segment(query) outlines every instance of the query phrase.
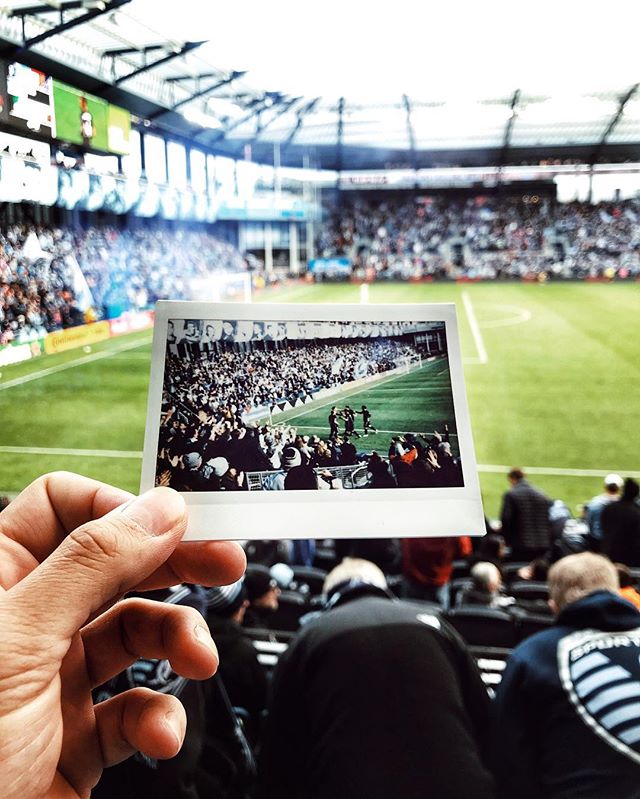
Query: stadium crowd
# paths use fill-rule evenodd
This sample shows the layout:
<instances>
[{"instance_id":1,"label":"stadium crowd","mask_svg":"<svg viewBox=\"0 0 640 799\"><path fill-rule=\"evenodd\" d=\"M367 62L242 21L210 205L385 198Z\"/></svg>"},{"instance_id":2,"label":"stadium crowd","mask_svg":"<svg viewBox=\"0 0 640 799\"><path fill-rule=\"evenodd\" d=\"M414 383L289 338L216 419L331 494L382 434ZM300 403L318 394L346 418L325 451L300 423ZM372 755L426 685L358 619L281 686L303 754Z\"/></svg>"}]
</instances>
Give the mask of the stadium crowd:
<instances>
[{"instance_id":1,"label":"stadium crowd","mask_svg":"<svg viewBox=\"0 0 640 799\"><path fill-rule=\"evenodd\" d=\"M345 255L351 259L357 275L375 278L406 279L423 277L444 278L464 277L488 279L536 277L542 275L551 278L634 278L640 275L640 202L632 200L594 205L583 203L556 204L544 198L526 202L521 198L475 197L465 200L434 197L427 200L414 197L400 200L370 201L360 198L328 208L328 221L318 237L318 250L321 257Z\"/></svg>"},{"instance_id":2,"label":"stadium crowd","mask_svg":"<svg viewBox=\"0 0 640 799\"><path fill-rule=\"evenodd\" d=\"M236 248L208 233L183 230L171 231L152 227L136 230L119 230L109 227L91 227L85 230L53 229L14 226L0 233L0 344L24 341L58 329L85 323L107 313L110 306L118 311L146 309L160 299L191 299L190 281L223 272L244 272L248 265Z\"/></svg>"}]
</instances>

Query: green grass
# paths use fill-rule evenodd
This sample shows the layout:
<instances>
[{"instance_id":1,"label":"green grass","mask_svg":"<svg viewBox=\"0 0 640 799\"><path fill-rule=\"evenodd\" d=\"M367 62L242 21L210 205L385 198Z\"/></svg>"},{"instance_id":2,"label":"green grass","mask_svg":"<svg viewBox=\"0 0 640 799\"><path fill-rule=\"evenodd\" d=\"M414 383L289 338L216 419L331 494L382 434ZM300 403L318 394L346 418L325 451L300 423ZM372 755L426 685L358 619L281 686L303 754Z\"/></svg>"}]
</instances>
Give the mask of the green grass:
<instances>
[{"instance_id":1,"label":"green grass","mask_svg":"<svg viewBox=\"0 0 640 799\"><path fill-rule=\"evenodd\" d=\"M540 285L508 284L377 284L370 287L370 302L453 302L457 304L467 388L477 458L482 467L519 466L571 469L629 472L640 470L640 359L638 355L638 322L640 318L640 284L562 284ZM136 348L0 391L1 446L141 451L143 442L149 355L148 333L96 345L91 354L140 343ZM37 475L54 468L71 469L136 491L141 461L131 457L116 458L0 452L0 491L16 492ZM274 301L343 303L359 301L359 287L350 285L309 286L300 284L259 295L257 301ZM572 507L599 492L601 477L534 475L531 480L552 496L564 498ZM88 356L81 350L2 369L1 383ZM382 385L358 401L371 405L374 423L384 429L407 426L407 421L394 421L392 406ZM498 515L501 495L507 486L504 474L481 469L481 482L488 515ZM471 300L488 356L488 363L481 364L461 297L465 290ZM325 407L304 418L304 424L327 426Z\"/></svg>"},{"instance_id":2,"label":"green grass","mask_svg":"<svg viewBox=\"0 0 640 799\"><path fill-rule=\"evenodd\" d=\"M430 434L437 429L442 432L445 423L449 424L453 451L458 455L457 436L447 359L440 358L431 362L427 362L407 374L383 377L373 385L368 385L358 390L351 389L327 399L315 401L309 406L295 408L275 417L274 422L290 422L304 435L318 435L326 438L329 432L328 415L332 404L342 408L347 404L357 411L365 404L371 412L373 425L381 431L353 441L358 450L369 453L375 450L386 457L391 435L409 432L426 432ZM356 415L355 429L362 434L362 416ZM340 433L344 431L344 421L339 421Z\"/></svg>"}]
</instances>

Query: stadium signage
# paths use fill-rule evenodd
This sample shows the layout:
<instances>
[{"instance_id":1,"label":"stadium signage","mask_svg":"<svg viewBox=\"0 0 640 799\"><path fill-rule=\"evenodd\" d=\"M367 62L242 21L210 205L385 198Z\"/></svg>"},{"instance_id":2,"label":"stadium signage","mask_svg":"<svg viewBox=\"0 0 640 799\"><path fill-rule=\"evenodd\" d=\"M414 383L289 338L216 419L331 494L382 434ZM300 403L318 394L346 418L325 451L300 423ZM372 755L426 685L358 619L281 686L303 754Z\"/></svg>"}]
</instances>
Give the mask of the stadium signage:
<instances>
[{"instance_id":1,"label":"stadium signage","mask_svg":"<svg viewBox=\"0 0 640 799\"><path fill-rule=\"evenodd\" d=\"M11 365L23 362L30 359L32 356L32 350L30 344L13 344L0 349L0 367Z\"/></svg>"},{"instance_id":2,"label":"stadium signage","mask_svg":"<svg viewBox=\"0 0 640 799\"><path fill-rule=\"evenodd\" d=\"M44 340L45 352L48 354L54 354L67 351L79 347L89 345L104 341L111 337L111 332L109 322L104 321L66 329L48 334Z\"/></svg>"},{"instance_id":3,"label":"stadium signage","mask_svg":"<svg viewBox=\"0 0 640 799\"><path fill-rule=\"evenodd\" d=\"M151 328L153 324L154 315L152 311L144 311L140 312L126 313L115 319L109 320L110 334L114 337L126 334Z\"/></svg>"}]
</instances>

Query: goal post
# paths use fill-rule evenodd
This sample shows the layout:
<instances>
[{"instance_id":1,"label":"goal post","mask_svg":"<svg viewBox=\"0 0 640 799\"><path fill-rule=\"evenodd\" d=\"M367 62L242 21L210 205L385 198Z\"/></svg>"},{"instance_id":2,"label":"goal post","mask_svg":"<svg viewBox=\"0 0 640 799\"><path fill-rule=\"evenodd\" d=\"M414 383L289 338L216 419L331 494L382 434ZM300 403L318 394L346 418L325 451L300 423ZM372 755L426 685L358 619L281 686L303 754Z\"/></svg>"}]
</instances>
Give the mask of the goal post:
<instances>
[{"instance_id":1,"label":"goal post","mask_svg":"<svg viewBox=\"0 0 640 799\"><path fill-rule=\"evenodd\" d=\"M250 303L252 299L252 279L250 272L222 272L217 274L212 274L206 277L194 278L190 281L190 299L197 301L222 302L241 302Z\"/></svg>"}]
</instances>

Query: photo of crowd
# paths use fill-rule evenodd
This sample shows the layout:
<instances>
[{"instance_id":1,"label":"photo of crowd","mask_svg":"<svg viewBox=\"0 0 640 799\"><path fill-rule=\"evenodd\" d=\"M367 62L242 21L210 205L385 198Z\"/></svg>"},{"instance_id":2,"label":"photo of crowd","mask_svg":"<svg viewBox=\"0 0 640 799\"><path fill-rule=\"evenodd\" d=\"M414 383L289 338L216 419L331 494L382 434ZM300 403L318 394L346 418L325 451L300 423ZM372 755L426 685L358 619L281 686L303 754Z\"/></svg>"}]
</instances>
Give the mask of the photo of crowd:
<instances>
[{"instance_id":1,"label":"photo of crowd","mask_svg":"<svg viewBox=\"0 0 640 799\"><path fill-rule=\"evenodd\" d=\"M388 431L367 403L367 393L386 381L414 372L435 359L446 360L447 346L445 322L344 322L169 319L167 329L161 413L156 464L156 483L182 491L307 490L450 487L463 485L454 418L443 420L440 429L408 429ZM295 423L301 414L320 413L325 427L312 436ZM367 440L375 435L376 447ZM382 432L386 437L380 447Z\"/></svg>"}]
</instances>

